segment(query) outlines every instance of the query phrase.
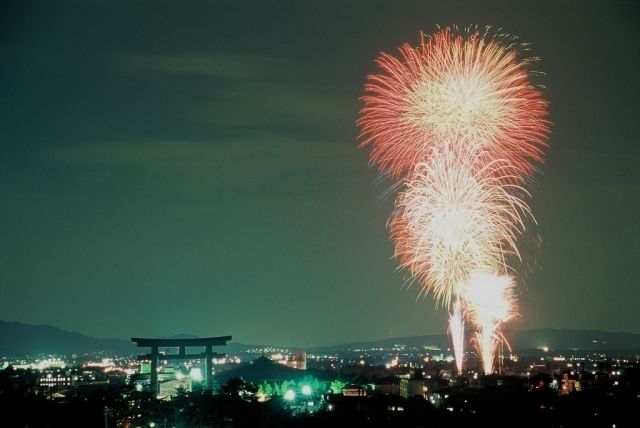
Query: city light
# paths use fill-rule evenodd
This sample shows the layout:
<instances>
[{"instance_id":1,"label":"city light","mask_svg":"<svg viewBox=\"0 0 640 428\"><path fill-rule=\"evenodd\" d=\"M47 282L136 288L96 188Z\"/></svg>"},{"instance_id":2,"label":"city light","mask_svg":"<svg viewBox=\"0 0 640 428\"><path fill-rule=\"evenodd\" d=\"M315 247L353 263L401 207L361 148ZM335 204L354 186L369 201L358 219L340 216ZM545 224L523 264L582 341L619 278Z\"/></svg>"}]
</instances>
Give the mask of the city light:
<instances>
[{"instance_id":1,"label":"city light","mask_svg":"<svg viewBox=\"0 0 640 428\"><path fill-rule=\"evenodd\" d=\"M198 367L192 367L190 370L190 375L191 379L197 382L199 382L203 380L202 372L200 368Z\"/></svg>"},{"instance_id":2,"label":"city light","mask_svg":"<svg viewBox=\"0 0 640 428\"><path fill-rule=\"evenodd\" d=\"M289 401L290 401L294 400L296 395L294 391L295 390L289 389L285 392L284 397L285 399Z\"/></svg>"}]
</instances>

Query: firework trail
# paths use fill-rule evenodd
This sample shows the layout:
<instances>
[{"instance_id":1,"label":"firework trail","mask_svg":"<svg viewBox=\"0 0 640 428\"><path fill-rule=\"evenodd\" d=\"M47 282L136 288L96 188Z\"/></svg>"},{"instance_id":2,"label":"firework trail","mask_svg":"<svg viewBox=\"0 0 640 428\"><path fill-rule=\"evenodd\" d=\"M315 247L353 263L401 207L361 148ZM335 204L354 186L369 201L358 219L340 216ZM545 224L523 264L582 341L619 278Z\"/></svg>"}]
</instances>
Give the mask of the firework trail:
<instances>
[{"instance_id":1,"label":"firework trail","mask_svg":"<svg viewBox=\"0 0 640 428\"><path fill-rule=\"evenodd\" d=\"M505 275L497 275L479 271L473 273L463 287L462 295L464 299L467 317L478 329L474 335L473 341L480 356L485 374L494 373L495 354L498 346L503 339L500 330L502 324L511 319L518 316L515 293L515 283L512 277Z\"/></svg>"},{"instance_id":2,"label":"firework trail","mask_svg":"<svg viewBox=\"0 0 640 428\"><path fill-rule=\"evenodd\" d=\"M464 316L462 304L461 300L456 300L453 305L453 308L449 318L449 329L451 334L453 345L455 362L458 373L462 373L463 354L464 346Z\"/></svg>"},{"instance_id":3,"label":"firework trail","mask_svg":"<svg viewBox=\"0 0 640 428\"><path fill-rule=\"evenodd\" d=\"M466 311L479 330L475 337L475 344L482 352L485 370L492 370L485 349L493 350L499 324L509 317L491 323L485 322L485 304L479 305L482 286L468 285L475 282L487 286L486 298L506 299L506 295L492 292L501 281L481 281L471 277L480 272L493 272L498 279L516 271L506 259L521 260L516 244L519 236L525 231L525 221L534 220L525 201L529 196L524 184L542 158L543 151L547 144L550 123L547 119L547 104L539 89L530 84L528 68L535 58L519 59L518 51L523 45L515 43L515 38L489 30L446 28L429 37L422 35L420 46L403 45L399 50L399 58L382 52L376 61L383 72L368 76L360 119L360 147L371 147L369 163L377 166L381 174L393 177L401 190L387 226L401 267L407 268L423 287L422 292L432 293L437 302L448 308L453 304L449 329L452 335L459 372L463 353L464 318Z\"/></svg>"}]
</instances>

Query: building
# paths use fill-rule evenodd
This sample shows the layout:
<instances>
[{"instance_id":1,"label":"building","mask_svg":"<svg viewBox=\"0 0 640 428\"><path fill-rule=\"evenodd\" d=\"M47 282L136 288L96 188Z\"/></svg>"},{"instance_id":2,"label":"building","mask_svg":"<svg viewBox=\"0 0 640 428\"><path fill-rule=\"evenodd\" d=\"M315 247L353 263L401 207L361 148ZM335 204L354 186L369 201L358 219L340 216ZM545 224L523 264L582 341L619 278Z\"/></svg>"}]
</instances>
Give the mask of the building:
<instances>
[{"instance_id":1,"label":"building","mask_svg":"<svg viewBox=\"0 0 640 428\"><path fill-rule=\"evenodd\" d=\"M178 391L181 390L185 392L192 392L192 383L190 377L185 377L181 379L175 378L159 382L159 391L157 395L158 399L170 399L178 394Z\"/></svg>"},{"instance_id":2,"label":"building","mask_svg":"<svg viewBox=\"0 0 640 428\"><path fill-rule=\"evenodd\" d=\"M416 379L402 378L400 380L400 384L399 388L400 392L400 396L404 398L409 398L418 396L426 398L427 390L424 379Z\"/></svg>"}]
</instances>

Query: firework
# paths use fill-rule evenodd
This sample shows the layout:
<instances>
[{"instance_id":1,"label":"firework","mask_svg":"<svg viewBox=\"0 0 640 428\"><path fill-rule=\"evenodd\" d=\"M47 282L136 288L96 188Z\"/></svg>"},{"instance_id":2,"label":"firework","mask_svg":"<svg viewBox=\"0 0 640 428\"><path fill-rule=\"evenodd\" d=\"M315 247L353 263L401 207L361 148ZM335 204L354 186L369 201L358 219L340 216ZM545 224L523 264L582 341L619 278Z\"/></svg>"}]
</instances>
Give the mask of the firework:
<instances>
[{"instance_id":1,"label":"firework","mask_svg":"<svg viewBox=\"0 0 640 428\"><path fill-rule=\"evenodd\" d=\"M495 353L498 345L502 339L500 329L502 324L518 315L514 290L515 284L513 278L507 275L497 275L479 271L472 274L467 282L463 285L462 295L465 302L465 306L468 319L478 328L473 340L481 360L483 368L486 374L491 374L494 370Z\"/></svg>"},{"instance_id":2,"label":"firework","mask_svg":"<svg viewBox=\"0 0 640 428\"><path fill-rule=\"evenodd\" d=\"M394 215L390 219L389 228L401 266L406 267L419 281L424 291L431 292L440 303L447 307L455 300L449 320L449 325L458 373L462 371L464 332L463 305L467 302L466 290L460 287L477 271L500 271L507 268L505 256L509 254L517 255L516 238L524 229L526 219L533 218L527 205L519 195L526 195L526 191L517 183L521 180L511 165L503 161L493 161L481 168L476 168L477 158L468 154L463 156L446 147L444 152L434 152L430 163L421 163L416 167L414 177L407 181L406 188L397 198ZM481 342L483 338L493 338L491 334L477 336L477 345L489 350L494 348Z\"/></svg>"},{"instance_id":3,"label":"firework","mask_svg":"<svg viewBox=\"0 0 640 428\"><path fill-rule=\"evenodd\" d=\"M429 159L435 147L445 143L457 146L458 152L462 150L483 154L489 159L506 159L525 175L533 172L535 163L541 161L548 134L547 105L539 90L530 83L528 69L534 58L519 59L517 47L512 38L498 33L492 35L471 28L460 33L447 27L431 37L423 36L420 46L414 47L406 44L399 48L399 58L383 53L375 60L383 72L369 76L362 99L364 105L359 119L361 147L371 146L370 163L376 164L381 172L396 178L410 176L416 165Z\"/></svg>"},{"instance_id":4,"label":"firework","mask_svg":"<svg viewBox=\"0 0 640 428\"><path fill-rule=\"evenodd\" d=\"M519 195L526 193L522 187L515 184L500 184L507 179L519 180L512 167L506 162L494 161L479 169L473 168L475 156L462 156L450 150L433 153L430 163L421 163L416 167L415 174L397 198L394 212L389 222L389 233L395 244L395 252L401 266L407 268L419 281L425 291L432 293L437 301L447 308L460 292L459 287L468 280L473 271L502 271L506 263L505 254L518 255L516 240L525 227L525 220L532 217L527 205Z\"/></svg>"},{"instance_id":5,"label":"firework","mask_svg":"<svg viewBox=\"0 0 640 428\"><path fill-rule=\"evenodd\" d=\"M547 104L540 92L529 80L532 58L521 58L515 38L488 30L446 28L429 37L423 35L418 48L406 44L400 47L398 57L383 53L375 60L383 72L368 76L360 119L360 147L371 147L369 163L376 165L381 173L397 180L393 188L401 188L387 226L401 267L409 270L412 278L421 284L421 292L432 294L438 303L452 310L449 321L458 371L462 368L465 315L478 330L473 339L487 373L492 372L495 346L501 340L500 325L516 315L512 275L516 270L507 260L521 260L516 242L526 229L525 224L534 219L526 202L530 195L525 188L525 183L541 160L548 136Z\"/></svg>"}]
</instances>

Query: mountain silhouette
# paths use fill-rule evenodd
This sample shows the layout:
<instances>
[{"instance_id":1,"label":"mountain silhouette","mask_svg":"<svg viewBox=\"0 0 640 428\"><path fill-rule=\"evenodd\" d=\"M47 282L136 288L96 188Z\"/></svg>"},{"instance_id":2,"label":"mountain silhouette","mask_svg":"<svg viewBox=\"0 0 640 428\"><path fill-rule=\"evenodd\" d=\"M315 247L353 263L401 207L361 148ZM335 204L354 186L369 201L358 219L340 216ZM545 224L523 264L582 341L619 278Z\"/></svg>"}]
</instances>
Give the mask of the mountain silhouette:
<instances>
[{"instance_id":1,"label":"mountain silhouette","mask_svg":"<svg viewBox=\"0 0 640 428\"><path fill-rule=\"evenodd\" d=\"M102 339L87 336L77 332L72 332L48 325L32 325L16 322L0 321L0 356L11 357L17 357L32 356L44 354L70 355L75 354L79 355L106 352L122 355L136 354L136 345L129 340L121 339Z\"/></svg>"},{"instance_id":2,"label":"mountain silhouette","mask_svg":"<svg viewBox=\"0 0 640 428\"><path fill-rule=\"evenodd\" d=\"M50 325L32 325L16 322L0 321L0 357L21 357L48 354L61 355L105 353L120 355L135 355L147 352L147 348L139 348L128 339L104 339L92 337L76 332L67 331ZM554 352L586 351L591 352L624 353L640 353L640 334L633 333L572 329L533 329L529 330L506 331L505 335L513 351L518 354L537 351L545 347ZM381 340L308 348L306 352L339 352L361 348L389 348L394 345L446 351L451 345L449 338L446 334L390 338ZM230 342L220 351L229 354L239 354L247 351L251 348L258 349L265 345L252 345ZM188 334L179 334L168 338L193 338L198 337Z\"/></svg>"}]
</instances>

